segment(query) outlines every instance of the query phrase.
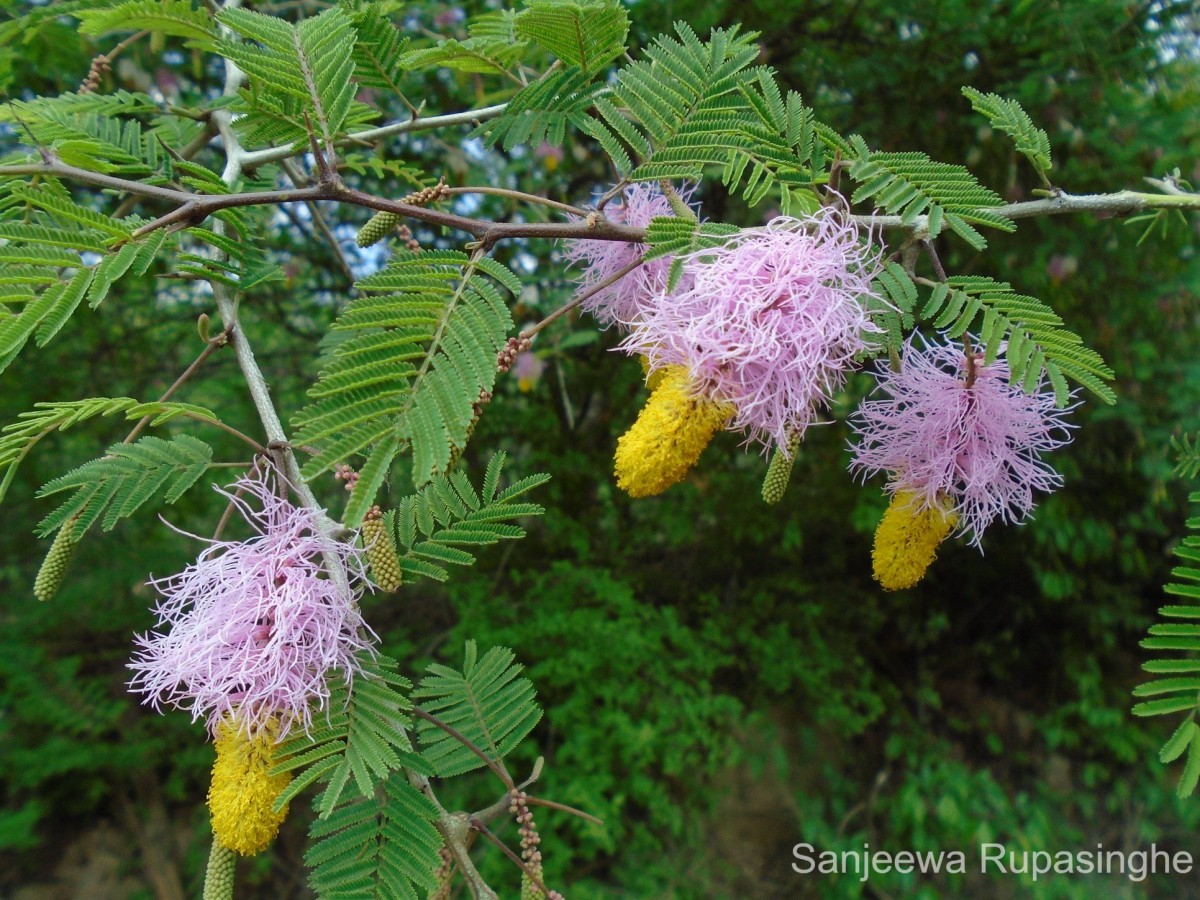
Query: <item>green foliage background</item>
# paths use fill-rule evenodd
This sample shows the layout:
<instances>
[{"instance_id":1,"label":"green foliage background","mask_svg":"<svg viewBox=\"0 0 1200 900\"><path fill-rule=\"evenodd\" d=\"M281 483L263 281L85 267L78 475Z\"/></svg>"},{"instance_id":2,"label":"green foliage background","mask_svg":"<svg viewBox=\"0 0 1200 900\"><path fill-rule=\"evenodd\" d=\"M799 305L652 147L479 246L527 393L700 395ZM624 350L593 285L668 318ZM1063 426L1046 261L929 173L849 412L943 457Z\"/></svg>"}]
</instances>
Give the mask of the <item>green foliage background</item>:
<instances>
[{"instance_id":1,"label":"green foliage background","mask_svg":"<svg viewBox=\"0 0 1200 900\"><path fill-rule=\"evenodd\" d=\"M847 430L841 421L811 430L782 504L767 508L757 497L766 462L719 438L688 482L653 500L629 501L611 482L611 450L644 399L639 368L585 317L548 331L534 347L548 367L532 384L502 377L466 457L473 481L496 449L508 451L514 473L550 472L554 479L535 496L548 510L526 540L485 550L477 567L441 586L425 583L368 602L367 616L408 675L434 660L458 664L464 639L513 647L548 712L516 763L548 760L538 791L604 818L604 829L545 809L539 812L548 881L573 897L855 897L861 885L796 877L790 847L801 839L825 849L952 849L991 840L1049 849L1161 847L1197 851L1198 802L1178 800L1156 753L1168 724L1134 720L1127 711L1143 653L1136 647L1160 602L1172 544L1183 531L1185 485L1170 480L1169 436L1200 428L1196 229L1180 223L1138 245L1143 227L1112 220L1061 218L1024 223L1015 235L992 234L986 255L945 237L940 249L950 271L995 276L1051 303L1117 370L1118 405L1080 409L1076 442L1056 459L1067 486L1040 505L1033 523L989 532L985 553L950 544L918 590L885 596L869 577L870 536L884 505L878 484L856 485L845 474ZM830 125L885 150L918 150L968 167L1010 201L1027 197L1038 181L1001 134L991 134L958 90L964 84L1017 99L1052 137L1055 182L1074 192L1117 190L1176 168L1200 181L1200 93L1190 3L1131 4L1122 0L929 4L750 1L635 3L629 11L643 42L683 18L699 32L737 21L761 33L762 54ZM30 585L46 545L30 532L50 508L33 490L118 439L106 423L67 431L21 473L0 526L0 676L1 894L60 877L65 847L88 845L102 824L122 832L122 891L151 897L155 873L171 872L195 896L208 844L202 800L212 755L201 726L137 707L122 689L132 633L152 626L146 577L178 571L198 548L146 515L85 540L66 586L52 605L34 602ZM80 314L43 355L25 355L6 374L0 421L37 403L90 393L151 398L199 351L193 324L208 298L167 280L122 283L98 314ZM315 370L316 339L349 282L325 246L294 224L263 221L287 280L259 291L244 314L282 408L296 409ZM610 173L588 143L569 144L559 166L537 153L485 154L422 136L405 142L390 155L454 180L505 182L524 177L549 196L579 202ZM102 45L52 18L32 37L0 32L0 66L12 95L71 89ZM530 242L503 257L536 284L513 313L518 325L541 318L573 290L551 246ZM292 825L273 851L242 868L248 896L300 896L304 803ZM106 84L129 87L146 77L186 94L214 81L187 55L139 45ZM218 354L183 399L217 409L251 433L255 422L231 358ZM1143 884L1063 878L1039 884L1040 896L1184 896L1195 885L1157 877ZM973 875L923 880L882 875L871 884L894 897L992 896L998 884ZM462 72L430 80L422 96L444 111L501 98L499 84ZM172 522L204 533L221 510L214 495L199 489L166 512ZM458 27L454 6L425 3L404 10L411 28ZM760 220L715 188L700 197L711 218L750 225ZM496 785L480 774L443 800L475 809L495 799ZM516 870L492 853L484 871L513 894ZM238 451L216 432L205 435L226 459ZM383 189L398 197L412 187L395 177ZM338 487L328 478L317 488L333 504ZM867 388L856 381L839 415Z\"/></svg>"}]
</instances>

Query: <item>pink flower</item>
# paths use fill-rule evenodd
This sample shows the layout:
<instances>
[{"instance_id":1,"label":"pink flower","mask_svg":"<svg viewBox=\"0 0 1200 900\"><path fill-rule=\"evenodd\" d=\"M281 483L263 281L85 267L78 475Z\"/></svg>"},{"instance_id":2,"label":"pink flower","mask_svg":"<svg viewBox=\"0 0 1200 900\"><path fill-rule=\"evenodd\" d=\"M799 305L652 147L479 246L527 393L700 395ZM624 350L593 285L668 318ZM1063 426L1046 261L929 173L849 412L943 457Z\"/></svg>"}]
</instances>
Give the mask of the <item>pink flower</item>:
<instances>
[{"instance_id":1,"label":"pink flower","mask_svg":"<svg viewBox=\"0 0 1200 900\"><path fill-rule=\"evenodd\" d=\"M295 723L310 731L313 703L322 708L329 698L327 674L337 668L348 682L360 668L355 655L371 647L357 604L358 592L340 585L323 571L323 555L334 556L358 583L362 572L359 549L327 537L317 524L315 511L296 507L277 494L267 477L244 477L232 487L244 496L223 492L258 534L244 541L213 541L182 574L149 582L164 596L155 609L162 630L136 637L130 687L157 709L164 703L191 710L194 720L206 715L210 731L235 710L240 725L252 733L276 720L281 738ZM252 509L246 498L254 499L260 511Z\"/></svg>"},{"instance_id":2,"label":"pink flower","mask_svg":"<svg viewBox=\"0 0 1200 900\"><path fill-rule=\"evenodd\" d=\"M872 280L879 267L878 251L860 239L855 227L829 208L805 219L778 217L761 229L746 231L720 248L696 252L683 260L693 282L669 300L656 301L633 327L622 348L650 357L652 371L675 364L688 367L697 391L716 403L732 402L737 410L730 427L744 430L750 439L787 449L790 433L803 434L817 412L843 385L857 355L873 348L872 336L882 330L870 320L864 301L872 294Z\"/></svg>"},{"instance_id":3,"label":"pink flower","mask_svg":"<svg viewBox=\"0 0 1200 900\"><path fill-rule=\"evenodd\" d=\"M970 533L972 544L978 545L987 526L996 518L1017 523L1028 516L1034 505L1034 491L1053 492L1063 480L1039 455L1069 443L1071 435L1063 416L1070 410L1056 408L1054 393L1041 383L1032 395L1009 383L1008 363L976 364L973 385L967 386L967 361L963 348L954 344L930 346L920 351L910 342L904 351L900 372L893 372L883 359L876 364L880 399L863 401L851 422L861 439L853 451L852 468L868 473L887 471L892 475L888 491L916 491L923 509L937 505L939 494L951 498L962 534Z\"/></svg>"},{"instance_id":4,"label":"pink flower","mask_svg":"<svg viewBox=\"0 0 1200 900\"><path fill-rule=\"evenodd\" d=\"M582 302L582 308L594 316L605 326L616 324L626 327L638 319L650 303L667 289L671 261L669 257L650 261ZM585 240L570 241L564 253L568 261L582 263L584 267L577 295L585 294L627 266L637 261L648 250L645 244L631 244L620 241ZM645 228L655 216L675 216L670 203L656 184L639 182L625 187L621 203L611 203L603 210L608 219L615 223ZM686 273L677 288L685 289Z\"/></svg>"}]
</instances>

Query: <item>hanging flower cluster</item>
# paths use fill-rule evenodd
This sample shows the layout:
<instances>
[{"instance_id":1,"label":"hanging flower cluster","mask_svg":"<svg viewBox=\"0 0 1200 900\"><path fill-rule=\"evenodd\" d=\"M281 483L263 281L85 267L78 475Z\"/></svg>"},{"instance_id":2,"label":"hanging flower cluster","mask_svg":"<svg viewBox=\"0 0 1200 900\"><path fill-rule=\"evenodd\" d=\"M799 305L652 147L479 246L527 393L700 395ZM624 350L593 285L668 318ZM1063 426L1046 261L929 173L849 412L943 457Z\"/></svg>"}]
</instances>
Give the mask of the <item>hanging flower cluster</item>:
<instances>
[{"instance_id":1,"label":"hanging flower cluster","mask_svg":"<svg viewBox=\"0 0 1200 900\"><path fill-rule=\"evenodd\" d=\"M666 292L672 260L668 257L650 261L583 300L581 306L607 327L615 324L623 328L629 328L655 300ZM570 242L565 249L566 259L573 263L582 263L583 269L577 294L583 296L641 258L648 248L643 244L585 239ZM675 215L671 202L656 183L640 182L626 187L619 202L614 202L605 207L605 216L615 223L646 229L654 217ZM691 282L686 272L676 290L684 289Z\"/></svg>"},{"instance_id":2,"label":"hanging flower cluster","mask_svg":"<svg viewBox=\"0 0 1200 900\"><path fill-rule=\"evenodd\" d=\"M851 423L861 439L854 448L851 468L865 473L888 472L890 480L887 490L900 497L914 514L927 510L954 515L960 531L978 546L986 528L996 519L1018 523L1033 510L1036 492L1051 492L1061 485L1061 477L1040 456L1070 442L1071 433L1063 417L1070 410L1057 408L1053 391L1043 384L1030 394L1009 383L1009 368L1003 360L985 366L977 353L969 361L962 345L937 343L920 350L910 341L903 352L899 371L893 371L884 360L877 363L878 398L863 401Z\"/></svg>"},{"instance_id":3,"label":"hanging flower cluster","mask_svg":"<svg viewBox=\"0 0 1200 900\"><path fill-rule=\"evenodd\" d=\"M828 207L804 219L778 217L763 228L745 231L724 245L682 257L683 273L674 291L667 291L670 260L653 260L583 302L604 323L618 322L631 332L620 347L643 358L653 396L637 423L619 442L616 464L617 483L635 497L658 493L683 478L716 431L726 426L789 455L818 411L842 385L858 357L873 350L881 329L871 320L865 303L880 265L878 253L838 211ZM580 291L592 289L645 252L640 245L578 240L567 251L568 258L586 263ZM612 217L618 221L645 226L653 216L674 214L669 200L654 187L633 185Z\"/></svg>"},{"instance_id":4,"label":"hanging flower cluster","mask_svg":"<svg viewBox=\"0 0 1200 900\"><path fill-rule=\"evenodd\" d=\"M829 207L805 219L778 217L762 229L746 231L726 245L685 257L685 270L693 276L690 286L653 303L635 324L622 347L648 356L652 370L677 364L690 372L694 392L718 404L731 403L736 410L729 427L745 432L749 438L785 450L792 435L802 435L816 413L844 384L857 356L872 349L880 329L870 318L863 300L872 294L872 281L879 268L878 252L860 239L857 228Z\"/></svg>"},{"instance_id":5,"label":"hanging flower cluster","mask_svg":"<svg viewBox=\"0 0 1200 900\"><path fill-rule=\"evenodd\" d=\"M634 425L619 439L615 459L615 470L618 486L634 498L655 495L681 480L698 459L716 432L722 428L733 412L730 404L717 404L692 394L689 389L690 376L685 368L676 366L661 370L650 397Z\"/></svg>"},{"instance_id":6,"label":"hanging flower cluster","mask_svg":"<svg viewBox=\"0 0 1200 900\"><path fill-rule=\"evenodd\" d=\"M213 541L188 568L178 575L150 582L164 596L155 609L160 630L137 638L130 687L156 708L165 703L191 710L194 719L206 716L210 731L217 735L219 722L233 721L251 738L268 725L280 740L294 724L310 731L312 711L329 700L328 674L336 668L348 680L360 669L356 655L372 646L357 606L358 592L326 575L324 559L335 558L361 584L361 550L328 537L318 525L315 510L296 507L278 494L268 475L260 474L239 480L226 495L257 534L244 541Z\"/></svg>"}]
</instances>

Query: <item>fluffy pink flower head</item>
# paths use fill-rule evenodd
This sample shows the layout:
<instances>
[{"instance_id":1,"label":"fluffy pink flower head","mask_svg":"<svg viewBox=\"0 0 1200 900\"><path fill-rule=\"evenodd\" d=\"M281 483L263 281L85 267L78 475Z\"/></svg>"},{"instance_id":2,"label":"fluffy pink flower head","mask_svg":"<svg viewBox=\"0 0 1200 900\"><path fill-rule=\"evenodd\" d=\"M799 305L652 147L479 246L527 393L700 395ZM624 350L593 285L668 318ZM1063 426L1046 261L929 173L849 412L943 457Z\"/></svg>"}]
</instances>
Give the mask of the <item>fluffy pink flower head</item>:
<instances>
[{"instance_id":1,"label":"fluffy pink flower head","mask_svg":"<svg viewBox=\"0 0 1200 900\"><path fill-rule=\"evenodd\" d=\"M155 609L162 630L136 637L130 687L158 710L164 703L191 710L194 720L206 716L211 731L224 716L235 714L240 725L252 734L270 721L277 721L280 739L297 723L309 732L313 705L321 707L329 700L327 674L338 668L348 681L359 668L355 654L371 647L357 604L358 593L326 576L323 555L339 558L357 584L361 582L361 551L326 536L318 526L314 510L295 507L275 491L270 478L259 476L240 479L226 495L257 534L244 541L214 541L181 574L149 582L164 596Z\"/></svg>"},{"instance_id":2,"label":"fluffy pink flower head","mask_svg":"<svg viewBox=\"0 0 1200 900\"><path fill-rule=\"evenodd\" d=\"M730 428L745 430L750 438L787 450L790 433L802 434L822 406L842 387L856 355L872 348L872 338L882 330L870 320L865 304L880 263L877 251L861 240L855 227L830 208L804 219L778 217L761 229L746 231L724 246L697 252L683 259L693 282L671 298L654 303L633 328L622 348L649 356L652 370L675 364L690 369L695 389L716 403L732 402L737 409Z\"/></svg>"},{"instance_id":3,"label":"fluffy pink flower head","mask_svg":"<svg viewBox=\"0 0 1200 900\"><path fill-rule=\"evenodd\" d=\"M886 471L892 476L888 491L915 491L924 509L936 506L940 494L952 500L961 530L977 547L987 526L998 517L1014 523L1027 517L1034 506L1034 491L1051 492L1062 485L1061 477L1039 456L1070 442L1071 435L1063 416L1070 410L1056 408L1054 393L1043 383L1030 395L1009 383L1009 368L1003 360L987 366L977 361L973 385L967 386L967 359L963 348L955 344L936 344L920 350L910 341L903 353L900 372L892 371L885 360L877 362L879 399L864 400L851 422L861 439L853 451L851 468L867 473Z\"/></svg>"},{"instance_id":4,"label":"fluffy pink flower head","mask_svg":"<svg viewBox=\"0 0 1200 900\"><path fill-rule=\"evenodd\" d=\"M650 303L665 291L668 283L671 257L650 261L583 301L581 305L606 327L615 324L626 327L638 319ZM564 254L571 263L583 263L584 269L577 294L585 294L627 266L637 261L647 250L646 245L621 242L583 239L569 242ZM605 206L604 215L614 223L646 228L653 217L676 215L670 203L657 184L641 182L625 187L621 201ZM688 277L685 273L678 288L683 290Z\"/></svg>"}]
</instances>

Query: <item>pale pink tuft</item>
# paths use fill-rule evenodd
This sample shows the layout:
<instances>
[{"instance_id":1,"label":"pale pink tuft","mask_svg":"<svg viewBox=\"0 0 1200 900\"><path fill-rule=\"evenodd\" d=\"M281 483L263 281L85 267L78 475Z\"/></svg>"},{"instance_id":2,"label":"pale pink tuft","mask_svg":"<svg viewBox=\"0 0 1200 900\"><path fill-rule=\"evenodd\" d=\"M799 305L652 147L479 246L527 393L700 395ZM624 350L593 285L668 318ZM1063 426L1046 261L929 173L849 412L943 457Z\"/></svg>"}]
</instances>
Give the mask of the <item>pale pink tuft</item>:
<instances>
[{"instance_id":1,"label":"pale pink tuft","mask_svg":"<svg viewBox=\"0 0 1200 900\"><path fill-rule=\"evenodd\" d=\"M323 708L329 698L328 674L336 668L348 683L360 667L356 655L372 647L357 605L359 591L340 585L324 571L324 556L334 557L362 584L361 550L328 537L318 526L316 511L296 507L278 494L268 478L261 476L240 479L226 495L258 535L243 541L213 541L188 568L178 575L149 582L164 596L155 608L161 630L136 637L130 687L158 710L163 703L190 710L194 720L205 716L211 732L223 717L235 714L241 726L251 733L275 720L281 738L295 724L310 732L313 708Z\"/></svg>"},{"instance_id":2,"label":"pale pink tuft","mask_svg":"<svg viewBox=\"0 0 1200 900\"><path fill-rule=\"evenodd\" d=\"M870 318L866 306L879 265L879 252L861 239L855 226L830 208L804 219L778 217L763 228L745 231L728 244L683 258L693 283L670 299L653 303L621 346L629 352L648 355L653 369L682 364L692 372L694 389L715 402L732 402L737 409L730 428L744 430L749 438L786 450L791 433L802 435L817 413L843 385L857 355L874 349L874 337L882 331Z\"/></svg>"},{"instance_id":3,"label":"pale pink tuft","mask_svg":"<svg viewBox=\"0 0 1200 900\"><path fill-rule=\"evenodd\" d=\"M671 258L667 257L650 261L583 301L581 306L607 327L614 324L627 328L638 319L654 299L664 293L668 284ZM568 243L564 254L571 263L582 263L584 267L577 294L585 294L627 266L637 261L648 249L645 244L632 244L620 241L575 240ZM653 217L677 215L657 184L640 182L625 187L620 203L614 202L605 207L604 214L611 222L642 228L648 227ZM686 274L676 289L681 290L688 285Z\"/></svg>"},{"instance_id":4,"label":"pale pink tuft","mask_svg":"<svg viewBox=\"0 0 1200 900\"><path fill-rule=\"evenodd\" d=\"M889 472L888 491L916 491L923 508L938 506L939 495L952 499L961 533L970 535L970 543L978 545L986 528L997 518L1010 523L1027 518L1035 505L1034 492L1051 492L1061 486L1062 479L1040 456L1071 441L1070 427L1063 419L1068 410L1057 408L1053 391L1044 382L1030 395L1009 383L1009 368L1003 360L987 366L978 361L973 386L966 385L967 361L963 347L953 344L937 344L918 350L910 340L903 354L899 373L882 360L877 363L879 399L864 400L851 422L861 439L853 449L851 468L866 473Z\"/></svg>"}]
</instances>

